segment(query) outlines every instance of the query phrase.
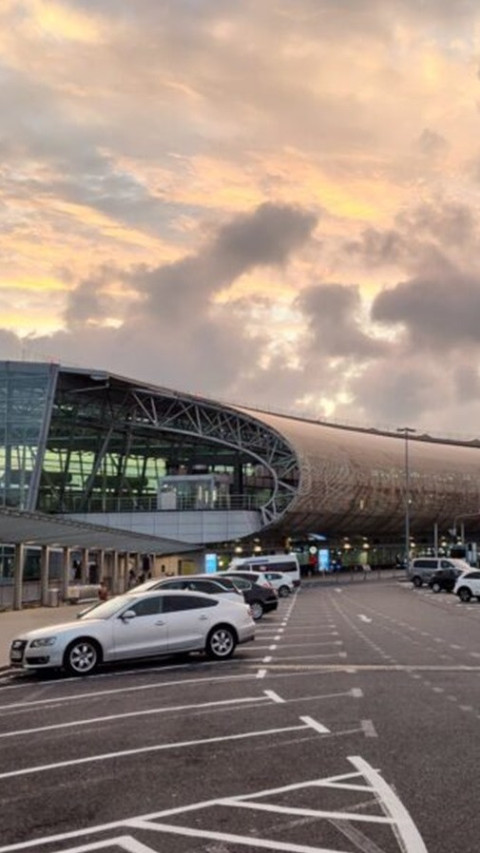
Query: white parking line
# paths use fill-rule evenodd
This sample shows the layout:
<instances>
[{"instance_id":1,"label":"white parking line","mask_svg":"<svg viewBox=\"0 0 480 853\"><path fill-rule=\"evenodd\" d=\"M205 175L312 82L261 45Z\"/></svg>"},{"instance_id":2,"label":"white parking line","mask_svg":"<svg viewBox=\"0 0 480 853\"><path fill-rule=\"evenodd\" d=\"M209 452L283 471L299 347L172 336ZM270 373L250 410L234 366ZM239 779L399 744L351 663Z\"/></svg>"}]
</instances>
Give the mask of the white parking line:
<instances>
[{"instance_id":1,"label":"white parking line","mask_svg":"<svg viewBox=\"0 0 480 853\"><path fill-rule=\"evenodd\" d=\"M49 731L54 731L62 729L80 727L130 718L178 712L181 711L205 709L214 709L219 707L243 705L265 701L264 696L254 696L233 699L174 706L163 706L159 708L129 712L77 720L45 726L22 729L0 733L0 739Z\"/></svg>"},{"instance_id":2,"label":"white parking line","mask_svg":"<svg viewBox=\"0 0 480 853\"><path fill-rule=\"evenodd\" d=\"M332 651L331 653L315 654L307 655L301 654L288 656L288 655L281 654L280 661L296 660L304 660L313 659L317 660L321 659L344 658L347 656L347 652L337 651Z\"/></svg>"},{"instance_id":3,"label":"white parking line","mask_svg":"<svg viewBox=\"0 0 480 853\"><path fill-rule=\"evenodd\" d=\"M311 817L348 820L363 822L393 825L396 819L380 815L368 815L352 812L346 812L292 807L262 803L256 802L240 801L232 798L231 800L223 800L221 805L227 805L256 810L274 812L280 814L287 814L306 817ZM335 853L330 848L327 853Z\"/></svg>"},{"instance_id":4,"label":"white parking line","mask_svg":"<svg viewBox=\"0 0 480 853\"><path fill-rule=\"evenodd\" d=\"M298 725L262 730L257 730L231 735L162 744L158 744L113 752L94 755L43 765L38 765L0 773L0 779L4 779L46 772L68 767L131 756L139 755L214 743L223 743L241 740L248 738L271 736L287 732L301 731L308 727L315 728L323 733L323 728L318 728L322 724L317 724L311 718L301 717L302 725Z\"/></svg>"},{"instance_id":5,"label":"white parking line","mask_svg":"<svg viewBox=\"0 0 480 853\"><path fill-rule=\"evenodd\" d=\"M312 718L308 716L304 716L300 718L304 723L310 727L322 734L329 733L331 732L327 727L320 723L319 723Z\"/></svg>"},{"instance_id":6,"label":"white parking line","mask_svg":"<svg viewBox=\"0 0 480 853\"><path fill-rule=\"evenodd\" d=\"M261 790L243 795L199 802L107 823L0 847L0 853L35 849L56 843L77 842L77 846L70 848L61 847L68 853L81 853L123 845L123 849L131 853L153 853L152 849L137 842L131 847L132 829L142 831L142 839L147 832L159 834L165 833L192 838L197 842L202 839L238 846L252 847L287 853L333 853L332 848L299 844L292 839L287 842L257 836L219 832L208 829L207 809L215 808L256 808L273 812L310 815L318 819L339 820L343 825L358 822L376 827L380 824L390 828L403 853L427 853L425 845L409 814L395 793L376 770L359 756L350 756L347 760L356 769L352 772L285 785L281 787ZM362 813L353 810L333 811L321 808L312 809L312 793L318 792L320 799L325 789L334 789L350 798L351 791L363 792L378 803L378 813ZM95 833L111 833L128 830L130 834L114 835L107 840L78 845L79 838L90 836ZM186 819L187 814L203 812L205 816L200 825L186 826L178 822L166 823L167 818ZM266 802L264 798L281 794L285 798L290 791L296 796L295 805L289 808L288 803ZM380 850L367 836L362 836L362 850L368 853ZM298 795L305 791L307 796L306 808L299 808Z\"/></svg>"},{"instance_id":7,"label":"white parking line","mask_svg":"<svg viewBox=\"0 0 480 853\"><path fill-rule=\"evenodd\" d=\"M283 642L281 646L282 650L298 647L301 648L307 647L310 648L330 646L339 646L343 645L343 640L327 640L320 642L297 642L293 643L289 642ZM265 646L256 645L255 650L262 648ZM275 646L271 646L268 648L277 648L276 644Z\"/></svg>"},{"instance_id":8,"label":"white parking line","mask_svg":"<svg viewBox=\"0 0 480 853\"><path fill-rule=\"evenodd\" d=\"M271 690L265 690L264 692L266 696L270 698L273 701L279 703L285 703L286 700L282 699L277 693Z\"/></svg>"},{"instance_id":9,"label":"white parking line","mask_svg":"<svg viewBox=\"0 0 480 853\"><path fill-rule=\"evenodd\" d=\"M94 853L107 848L111 850L116 849L122 850L126 853L157 853L154 849L145 845L135 839L130 835L123 835L103 841L93 842L73 847L65 848L64 853Z\"/></svg>"},{"instance_id":10,"label":"white parking line","mask_svg":"<svg viewBox=\"0 0 480 853\"><path fill-rule=\"evenodd\" d=\"M366 737L372 737L377 738L378 736L372 720L361 720L361 727Z\"/></svg>"},{"instance_id":11,"label":"white parking line","mask_svg":"<svg viewBox=\"0 0 480 853\"><path fill-rule=\"evenodd\" d=\"M353 765L357 767L363 775L372 785L380 796L381 801L385 804L387 813L394 817L397 830L402 840L406 853L429 853L409 813L393 790L371 766L359 756L353 756L348 758Z\"/></svg>"},{"instance_id":12,"label":"white parking line","mask_svg":"<svg viewBox=\"0 0 480 853\"><path fill-rule=\"evenodd\" d=\"M145 691L162 689L167 687L190 686L194 686L199 684L228 682L245 680L251 678L251 675L245 674L238 675L218 676L178 680L174 681L167 681L150 684L128 687L115 688L110 690L93 690L88 692L52 697L45 699L41 699L11 703L0 706L0 711L50 705L67 702L77 702L82 699L88 701L104 696L109 696L128 693L138 693ZM74 680L78 685L78 679Z\"/></svg>"}]
</instances>

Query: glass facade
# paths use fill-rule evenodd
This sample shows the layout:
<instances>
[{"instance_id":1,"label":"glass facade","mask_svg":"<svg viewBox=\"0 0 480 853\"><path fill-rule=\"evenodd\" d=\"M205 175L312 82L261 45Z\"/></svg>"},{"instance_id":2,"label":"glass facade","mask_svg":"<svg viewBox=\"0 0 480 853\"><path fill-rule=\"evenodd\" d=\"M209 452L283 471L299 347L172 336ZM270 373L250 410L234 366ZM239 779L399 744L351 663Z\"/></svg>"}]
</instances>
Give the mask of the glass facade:
<instances>
[{"instance_id":1,"label":"glass facade","mask_svg":"<svg viewBox=\"0 0 480 853\"><path fill-rule=\"evenodd\" d=\"M27 510L34 508L36 500L36 487L43 457L44 445L57 369L53 365L3 362L0 366L0 505Z\"/></svg>"},{"instance_id":2,"label":"glass facade","mask_svg":"<svg viewBox=\"0 0 480 853\"><path fill-rule=\"evenodd\" d=\"M198 509L198 488L193 488L199 477L214 476L221 486L211 491L215 499L207 502L208 508L258 508L269 499L273 491L273 477L267 468L258 464L253 454L218 439L219 426L207 423L206 429L211 429L211 436L205 436L182 399L175 405L170 397L155 396L155 416L147 417L131 383L116 377L62 370L58 377L43 461L36 508L41 511L65 513L139 511L162 510L159 489L165 477L181 477L185 494L181 509Z\"/></svg>"}]
</instances>

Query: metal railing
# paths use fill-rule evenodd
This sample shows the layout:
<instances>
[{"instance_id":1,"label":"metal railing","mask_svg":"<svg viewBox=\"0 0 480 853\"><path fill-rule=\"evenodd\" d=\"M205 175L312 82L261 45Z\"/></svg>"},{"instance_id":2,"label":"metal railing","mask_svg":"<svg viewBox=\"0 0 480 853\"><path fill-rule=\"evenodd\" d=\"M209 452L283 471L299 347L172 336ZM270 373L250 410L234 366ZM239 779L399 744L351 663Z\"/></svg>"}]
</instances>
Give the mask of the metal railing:
<instances>
[{"instance_id":1,"label":"metal railing","mask_svg":"<svg viewBox=\"0 0 480 853\"><path fill-rule=\"evenodd\" d=\"M244 495L215 496L206 500L200 500L192 496L177 496L172 500L159 500L156 495L123 497L109 496L92 496L87 500L79 495L64 500L61 512L92 513L176 512L197 511L259 511L266 502L265 495Z\"/></svg>"}]
</instances>

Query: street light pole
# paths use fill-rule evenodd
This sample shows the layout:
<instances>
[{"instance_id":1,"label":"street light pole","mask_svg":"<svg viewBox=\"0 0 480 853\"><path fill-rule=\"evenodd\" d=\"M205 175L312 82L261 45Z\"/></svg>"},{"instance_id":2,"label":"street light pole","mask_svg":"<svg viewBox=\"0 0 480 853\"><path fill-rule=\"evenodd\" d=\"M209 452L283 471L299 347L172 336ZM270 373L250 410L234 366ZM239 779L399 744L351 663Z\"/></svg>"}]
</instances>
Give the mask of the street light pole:
<instances>
[{"instance_id":1,"label":"street light pole","mask_svg":"<svg viewBox=\"0 0 480 853\"><path fill-rule=\"evenodd\" d=\"M405 552L404 559L405 565L405 569L408 569L410 553L410 478L409 455L409 435L416 433L415 429L407 427L403 427L396 430L398 433L402 434L405 440L405 544L404 548Z\"/></svg>"}]
</instances>

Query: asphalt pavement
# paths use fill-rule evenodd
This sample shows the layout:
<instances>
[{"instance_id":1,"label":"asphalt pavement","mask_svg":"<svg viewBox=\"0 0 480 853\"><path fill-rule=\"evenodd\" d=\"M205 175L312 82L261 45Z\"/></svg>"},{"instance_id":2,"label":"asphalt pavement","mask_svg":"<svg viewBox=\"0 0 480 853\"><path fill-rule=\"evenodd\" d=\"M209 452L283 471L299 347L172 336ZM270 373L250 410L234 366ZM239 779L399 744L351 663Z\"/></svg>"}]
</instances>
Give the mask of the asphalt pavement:
<instances>
[{"instance_id":1,"label":"asphalt pavement","mask_svg":"<svg viewBox=\"0 0 480 853\"><path fill-rule=\"evenodd\" d=\"M229 662L210 662L200 655L109 667L86 679L4 672L0 679L0 853L85 853L102 849L150 853L231 853L242 850L376 853L478 853L480 832L477 793L480 780L476 747L480 709L480 603L461 604L455 596L414 589L393 579L376 583L336 580L329 583L306 581L297 595L280 601L278 610L258 622L255 642L239 648ZM48 612L55 620L75 612L75 607Z\"/></svg>"}]
</instances>

